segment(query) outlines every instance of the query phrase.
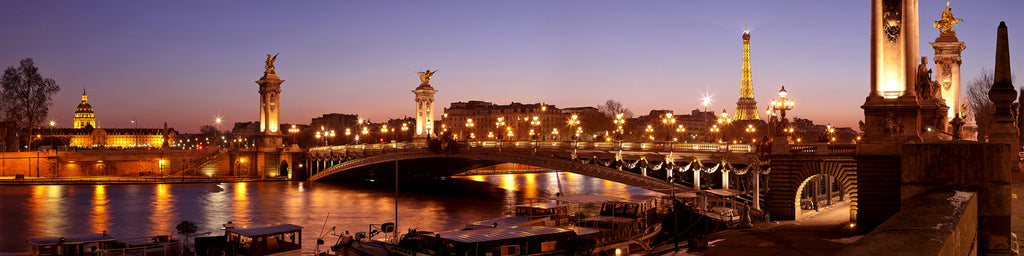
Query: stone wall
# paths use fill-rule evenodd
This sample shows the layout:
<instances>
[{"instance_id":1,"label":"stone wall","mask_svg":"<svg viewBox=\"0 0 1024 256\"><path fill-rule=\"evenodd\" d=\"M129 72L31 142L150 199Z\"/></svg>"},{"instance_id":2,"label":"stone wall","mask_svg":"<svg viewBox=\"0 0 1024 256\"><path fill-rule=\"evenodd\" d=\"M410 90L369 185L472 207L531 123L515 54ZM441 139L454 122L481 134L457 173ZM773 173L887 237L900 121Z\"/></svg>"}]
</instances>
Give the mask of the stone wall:
<instances>
[{"instance_id":1,"label":"stone wall","mask_svg":"<svg viewBox=\"0 0 1024 256\"><path fill-rule=\"evenodd\" d=\"M859 240L843 250L837 255L852 256L902 255L978 255L978 201L976 193L950 190L931 190L907 199L904 208Z\"/></svg>"},{"instance_id":2,"label":"stone wall","mask_svg":"<svg viewBox=\"0 0 1024 256\"><path fill-rule=\"evenodd\" d=\"M26 177L78 177L101 176L125 176L132 177L143 176L180 174L180 172L191 165L196 160L210 153L205 151L183 150L98 150L77 151L46 150L33 152L6 152L0 153L0 177L11 177L22 174Z\"/></svg>"}]
</instances>

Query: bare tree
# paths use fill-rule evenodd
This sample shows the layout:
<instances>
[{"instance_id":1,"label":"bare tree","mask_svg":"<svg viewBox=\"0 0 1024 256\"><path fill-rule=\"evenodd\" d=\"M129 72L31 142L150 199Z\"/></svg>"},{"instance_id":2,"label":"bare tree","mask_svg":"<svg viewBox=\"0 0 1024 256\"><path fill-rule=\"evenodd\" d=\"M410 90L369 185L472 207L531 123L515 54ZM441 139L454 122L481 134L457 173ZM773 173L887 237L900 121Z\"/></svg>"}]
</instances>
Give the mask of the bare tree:
<instances>
[{"instance_id":1,"label":"bare tree","mask_svg":"<svg viewBox=\"0 0 1024 256\"><path fill-rule=\"evenodd\" d=\"M4 110L6 120L12 123L16 130L28 130L24 137L28 138L34 128L41 124L47 116L49 108L52 104L52 96L61 90L59 86L54 80L40 75L31 58L27 58L20 61L20 67L8 67L4 72L0 81L3 91L0 97L6 106Z\"/></svg>"},{"instance_id":2,"label":"bare tree","mask_svg":"<svg viewBox=\"0 0 1024 256\"><path fill-rule=\"evenodd\" d=\"M634 114L627 108L623 107L622 103L611 99L609 99L603 104L596 107L601 113L610 118L614 118L617 113L624 113L625 118L631 118Z\"/></svg>"},{"instance_id":3,"label":"bare tree","mask_svg":"<svg viewBox=\"0 0 1024 256\"><path fill-rule=\"evenodd\" d=\"M978 132L977 136L979 141L986 141L990 133L990 129L992 124L995 111L993 103L989 100L989 92L994 82L994 71L990 69L983 69L979 75L971 79L967 84L967 103L975 115L975 120L978 127ZM1015 80L1015 76L1012 76L1011 81Z\"/></svg>"},{"instance_id":4,"label":"bare tree","mask_svg":"<svg viewBox=\"0 0 1024 256\"><path fill-rule=\"evenodd\" d=\"M211 138L216 137L220 135L220 131L215 127L211 125L202 125L200 128L200 133L204 135L204 137Z\"/></svg>"}]
</instances>

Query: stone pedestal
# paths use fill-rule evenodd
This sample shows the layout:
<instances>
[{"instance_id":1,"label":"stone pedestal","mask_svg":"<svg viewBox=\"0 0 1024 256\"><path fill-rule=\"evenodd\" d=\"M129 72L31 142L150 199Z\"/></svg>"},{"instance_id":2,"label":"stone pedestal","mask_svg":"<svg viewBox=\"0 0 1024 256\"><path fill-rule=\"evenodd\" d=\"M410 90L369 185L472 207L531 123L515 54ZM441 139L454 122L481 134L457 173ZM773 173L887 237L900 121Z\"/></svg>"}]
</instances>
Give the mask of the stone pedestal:
<instances>
[{"instance_id":1,"label":"stone pedestal","mask_svg":"<svg viewBox=\"0 0 1024 256\"><path fill-rule=\"evenodd\" d=\"M786 154L790 154L790 145L791 143L788 136L775 136L772 141L771 146L771 151L773 155Z\"/></svg>"}]
</instances>

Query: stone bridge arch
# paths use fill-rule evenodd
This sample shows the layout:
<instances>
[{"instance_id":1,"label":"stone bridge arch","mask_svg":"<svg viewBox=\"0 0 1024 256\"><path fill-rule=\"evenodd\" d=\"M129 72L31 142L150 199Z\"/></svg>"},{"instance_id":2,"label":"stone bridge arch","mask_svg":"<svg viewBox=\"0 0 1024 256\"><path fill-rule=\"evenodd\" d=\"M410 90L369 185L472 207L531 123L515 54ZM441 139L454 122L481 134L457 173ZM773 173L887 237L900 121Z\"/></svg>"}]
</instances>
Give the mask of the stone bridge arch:
<instances>
[{"instance_id":1,"label":"stone bridge arch","mask_svg":"<svg viewBox=\"0 0 1024 256\"><path fill-rule=\"evenodd\" d=\"M858 205L857 164L855 159L851 156L811 156L789 155L776 155L771 157L771 163L772 169L770 175L769 187L768 208L774 218L790 220L799 218L799 196L803 184L812 177L816 175L828 175L836 178L839 185L849 194L850 206L850 221L856 221Z\"/></svg>"},{"instance_id":2,"label":"stone bridge arch","mask_svg":"<svg viewBox=\"0 0 1024 256\"><path fill-rule=\"evenodd\" d=\"M421 152L401 152L368 156L349 160L329 167L311 176L310 181L343 177L350 173L356 175L372 171L382 171L386 168L395 168L393 163L398 162L401 176L407 176L410 172L417 173L416 166L426 163L459 163L465 168L444 168L440 172L428 174L436 176L447 176L464 171L468 168L477 168L502 163L516 163L570 172L608 180L660 192L669 192L673 187L664 180L603 166L547 156L504 152L476 152L432 153L423 151ZM676 192L693 190L679 184L674 184Z\"/></svg>"}]
</instances>

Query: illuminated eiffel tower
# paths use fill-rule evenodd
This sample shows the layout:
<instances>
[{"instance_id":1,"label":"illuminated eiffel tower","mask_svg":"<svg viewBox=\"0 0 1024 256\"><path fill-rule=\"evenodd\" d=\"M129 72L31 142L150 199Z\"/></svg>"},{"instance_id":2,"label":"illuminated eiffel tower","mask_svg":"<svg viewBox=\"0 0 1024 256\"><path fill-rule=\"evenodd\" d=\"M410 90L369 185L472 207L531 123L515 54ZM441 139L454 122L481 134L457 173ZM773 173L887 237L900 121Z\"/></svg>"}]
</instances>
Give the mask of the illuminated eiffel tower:
<instances>
[{"instance_id":1,"label":"illuminated eiffel tower","mask_svg":"<svg viewBox=\"0 0 1024 256\"><path fill-rule=\"evenodd\" d=\"M758 110L754 99L750 66L750 44L749 46L750 36L749 31L746 26L743 35L743 52L742 73L740 93L736 111L733 120L759 120Z\"/></svg>"}]
</instances>

